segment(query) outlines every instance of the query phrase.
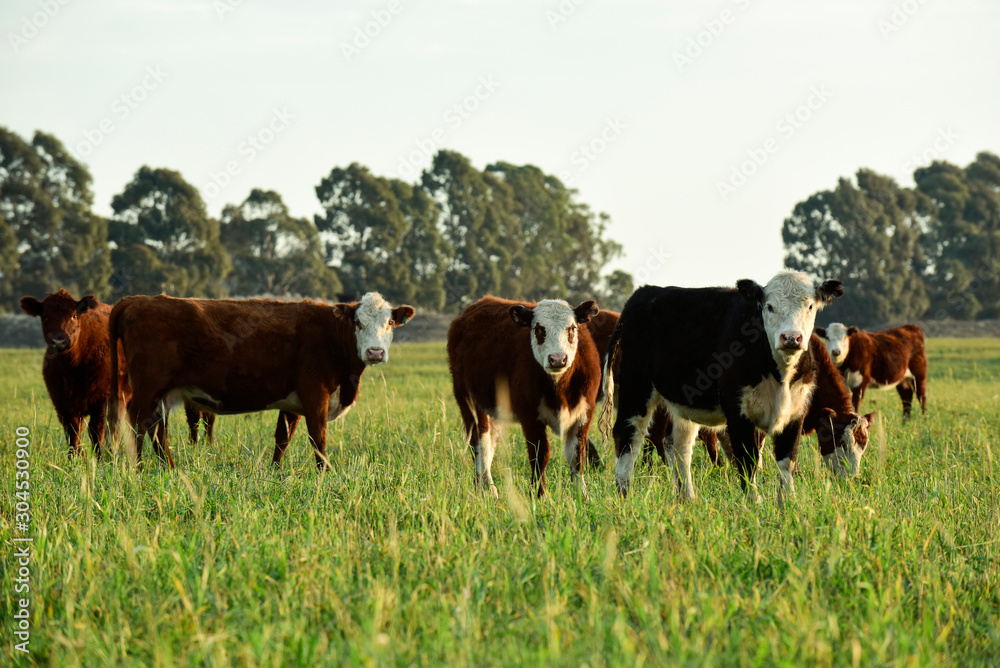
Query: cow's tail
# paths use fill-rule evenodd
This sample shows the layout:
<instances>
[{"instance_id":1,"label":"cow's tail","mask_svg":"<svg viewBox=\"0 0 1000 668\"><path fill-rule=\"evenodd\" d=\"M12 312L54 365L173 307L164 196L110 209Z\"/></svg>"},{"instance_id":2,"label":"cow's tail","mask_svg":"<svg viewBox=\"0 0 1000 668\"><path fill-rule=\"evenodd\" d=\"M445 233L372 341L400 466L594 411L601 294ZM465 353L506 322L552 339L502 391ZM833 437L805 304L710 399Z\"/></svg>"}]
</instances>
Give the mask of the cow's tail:
<instances>
[{"instance_id":1,"label":"cow's tail","mask_svg":"<svg viewBox=\"0 0 1000 668\"><path fill-rule=\"evenodd\" d=\"M620 338L623 319L619 318L608 344L607 351L602 369L601 388L600 393L604 398L604 404L599 418L598 425L602 438L606 441L610 441L613 421L614 395L615 385L613 369L620 353Z\"/></svg>"},{"instance_id":2,"label":"cow's tail","mask_svg":"<svg viewBox=\"0 0 1000 668\"><path fill-rule=\"evenodd\" d=\"M121 336L121 324L125 308L124 303L120 302L112 309L109 319L109 343L111 363L110 393L108 400L106 420L110 428L108 432L110 439L109 449L114 453L124 443L130 461L135 461L135 448L134 435L131 428L121 429L126 420L128 397L131 393L127 372L121 373L127 363Z\"/></svg>"}]
</instances>

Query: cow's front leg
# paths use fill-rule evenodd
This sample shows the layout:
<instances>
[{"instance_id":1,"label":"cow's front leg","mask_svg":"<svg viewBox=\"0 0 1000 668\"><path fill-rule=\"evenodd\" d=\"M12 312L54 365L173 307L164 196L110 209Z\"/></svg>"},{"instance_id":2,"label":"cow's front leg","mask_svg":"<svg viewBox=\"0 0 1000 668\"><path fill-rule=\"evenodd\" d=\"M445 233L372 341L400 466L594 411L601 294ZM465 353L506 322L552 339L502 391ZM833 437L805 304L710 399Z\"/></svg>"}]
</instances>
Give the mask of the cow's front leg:
<instances>
[{"instance_id":1,"label":"cow's front leg","mask_svg":"<svg viewBox=\"0 0 1000 668\"><path fill-rule=\"evenodd\" d=\"M739 416L730 418L727 422L727 431L733 458L739 477L741 486L748 500L759 503L761 499L757 491L755 477L759 466L760 454L755 426L745 418Z\"/></svg>"},{"instance_id":2,"label":"cow's front leg","mask_svg":"<svg viewBox=\"0 0 1000 668\"><path fill-rule=\"evenodd\" d=\"M774 454L780 474L780 482L778 494L778 505L784 504L785 496L792 497L795 490L793 477L797 467L797 454L799 441L801 436L802 420L800 419L787 425L783 431L774 436Z\"/></svg>"},{"instance_id":3,"label":"cow's front leg","mask_svg":"<svg viewBox=\"0 0 1000 668\"><path fill-rule=\"evenodd\" d=\"M64 417L60 415L59 417L68 443L69 453L71 456L79 452L79 445L82 420L78 417Z\"/></svg>"},{"instance_id":4,"label":"cow's front leg","mask_svg":"<svg viewBox=\"0 0 1000 668\"><path fill-rule=\"evenodd\" d=\"M528 451L529 465L531 469L532 483L537 485L537 495L540 499L545 493L546 482L545 475L545 470L550 457L550 445L548 441L545 425L539 421L522 425Z\"/></svg>"},{"instance_id":5,"label":"cow's front leg","mask_svg":"<svg viewBox=\"0 0 1000 668\"><path fill-rule=\"evenodd\" d=\"M321 409L312 411L306 414L305 418L311 444L313 448L317 467L319 471L323 472L329 468L329 461L326 454L327 408L325 402Z\"/></svg>"},{"instance_id":6,"label":"cow's front leg","mask_svg":"<svg viewBox=\"0 0 1000 668\"><path fill-rule=\"evenodd\" d=\"M860 412L860 404L863 398L870 379L863 379L858 386L852 389L852 402L855 412Z\"/></svg>"},{"instance_id":7,"label":"cow's front leg","mask_svg":"<svg viewBox=\"0 0 1000 668\"><path fill-rule=\"evenodd\" d=\"M93 445L95 456L99 459L101 458L106 428L106 422L105 405L102 404L90 411L88 425L88 431L90 439Z\"/></svg>"},{"instance_id":8,"label":"cow's front leg","mask_svg":"<svg viewBox=\"0 0 1000 668\"><path fill-rule=\"evenodd\" d=\"M587 492L582 472L582 464L587 451L588 433L592 421L588 418L585 422L570 426L563 435L564 455L570 470L571 482L578 487L580 494L586 498Z\"/></svg>"}]
</instances>

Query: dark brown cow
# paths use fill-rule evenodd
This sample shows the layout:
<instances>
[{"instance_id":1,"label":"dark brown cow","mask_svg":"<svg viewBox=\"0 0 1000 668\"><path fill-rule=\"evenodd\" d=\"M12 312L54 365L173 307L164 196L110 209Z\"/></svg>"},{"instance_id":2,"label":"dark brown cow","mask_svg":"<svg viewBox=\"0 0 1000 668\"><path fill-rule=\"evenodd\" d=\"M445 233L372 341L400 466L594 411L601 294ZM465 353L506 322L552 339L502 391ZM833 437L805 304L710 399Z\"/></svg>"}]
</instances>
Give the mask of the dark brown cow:
<instances>
[{"instance_id":1,"label":"dark brown cow","mask_svg":"<svg viewBox=\"0 0 1000 668\"><path fill-rule=\"evenodd\" d=\"M923 332L919 326L911 324L874 332L867 332L856 327L847 327L841 323L832 323L826 328L816 328L816 333L827 340L827 347L833 361L844 375L847 387L851 389L854 408L857 412L865 392L870 385L879 389L889 389L895 387L902 401L904 418L910 417L913 394L915 390L923 413L926 413L926 395L927 361L925 353Z\"/></svg>"},{"instance_id":2,"label":"dark brown cow","mask_svg":"<svg viewBox=\"0 0 1000 668\"><path fill-rule=\"evenodd\" d=\"M113 342L121 341L128 364L127 372L134 393L127 415L137 433L136 454L141 459L143 436L148 434L159 457L174 466L165 435L158 433L157 425L164 421L171 405L183 400L214 414L250 413L269 409L280 409L273 462L279 463L299 416L305 417L318 468L326 468L326 423L346 413L358 398L360 377L367 366L388 362L388 350L395 327L404 325L414 315L414 308L404 305L394 309L376 293L367 293L359 303L329 305L311 301L285 302L262 300L209 300L138 296L122 299L111 312L109 327ZM112 369L118 366L118 354L112 353Z\"/></svg>"},{"instance_id":3,"label":"dark brown cow","mask_svg":"<svg viewBox=\"0 0 1000 668\"><path fill-rule=\"evenodd\" d=\"M94 295L88 295L77 301L63 288L40 301L31 296L21 297L20 306L26 314L40 318L46 349L42 370L44 380L58 417L66 435L71 453L78 452L83 420L88 417L88 431L96 456L101 456L106 420L105 413L111 386L111 371L107 325L112 306L98 302Z\"/></svg>"},{"instance_id":4,"label":"dark brown cow","mask_svg":"<svg viewBox=\"0 0 1000 668\"><path fill-rule=\"evenodd\" d=\"M601 372L599 357L588 329L577 325L586 323L599 312L595 301L586 301L574 308L562 300L544 300L535 304L485 297L468 307L452 323L448 331L447 348L454 393L462 417L465 435L474 452L476 483L496 496L490 467L498 438L495 421L519 421L525 436L532 476L539 497L545 494L545 471L550 455L546 425L562 436L565 457L570 467L572 480L586 493L581 468L588 432L593 419Z\"/></svg>"}]
</instances>

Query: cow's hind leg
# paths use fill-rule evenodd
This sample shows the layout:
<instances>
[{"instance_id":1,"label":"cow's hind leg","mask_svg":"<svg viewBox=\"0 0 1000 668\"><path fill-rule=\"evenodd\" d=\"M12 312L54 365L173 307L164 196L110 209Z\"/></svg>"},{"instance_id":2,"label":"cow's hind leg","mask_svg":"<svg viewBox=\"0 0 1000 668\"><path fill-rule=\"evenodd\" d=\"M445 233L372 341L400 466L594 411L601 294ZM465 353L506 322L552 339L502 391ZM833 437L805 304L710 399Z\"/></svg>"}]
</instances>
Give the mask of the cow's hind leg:
<instances>
[{"instance_id":1,"label":"cow's hind leg","mask_svg":"<svg viewBox=\"0 0 1000 668\"><path fill-rule=\"evenodd\" d=\"M285 411L280 411L279 414L275 431L275 447L272 460L273 466L279 466L283 457L285 451L292 438L301 417L299 415Z\"/></svg>"},{"instance_id":2,"label":"cow's hind leg","mask_svg":"<svg viewBox=\"0 0 1000 668\"><path fill-rule=\"evenodd\" d=\"M544 497L546 484L545 472L550 456L550 446L547 436L545 424L539 422L522 424L522 428L526 441L529 461L529 465L531 469L532 483L537 485L537 497Z\"/></svg>"},{"instance_id":3,"label":"cow's hind leg","mask_svg":"<svg viewBox=\"0 0 1000 668\"><path fill-rule=\"evenodd\" d=\"M667 435L672 429L672 424L670 416L666 409L660 408L655 409L648 428L648 433L644 443L644 455L652 455L654 451L664 463L668 462L668 457L667 452L670 446L667 440Z\"/></svg>"},{"instance_id":4,"label":"cow's hind leg","mask_svg":"<svg viewBox=\"0 0 1000 668\"><path fill-rule=\"evenodd\" d=\"M170 451L168 441L168 423L167 418L169 409L166 405L160 404L154 414L154 418L147 429L154 451L162 461L163 461L171 468L176 468Z\"/></svg>"},{"instance_id":5,"label":"cow's hind leg","mask_svg":"<svg viewBox=\"0 0 1000 668\"><path fill-rule=\"evenodd\" d=\"M688 420L672 415L672 439L673 443L671 448L667 452L667 459L673 471L678 490L685 500L693 500L696 496L691 474L690 467L694 442L699 428L697 424Z\"/></svg>"},{"instance_id":6,"label":"cow's hind leg","mask_svg":"<svg viewBox=\"0 0 1000 668\"><path fill-rule=\"evenodd\" d=\"M475 452L475 464L476 482L479 487L494 496L498 496L491 472L492 462L495 454L497 438L498 437L496 425L485 412L479 411L477 415L477 423L472 428L473 437L469 438Z\"/></svg>"},{"instance_id":7,"label":"cow's hind leg","mask_svg":"<svg viewBox=\"0 0 1000 668\"><path fill-rule=\"evenodd\" d=\"M910 369L914 376L914 381L916 394L920 404L922 413L927 413L927 401L926 384L928 368L927 360L925 355L921 354L912 359L910 365Z\"/></svg>"},{"instance_id":8,"label":"cow's hind leg","mask_svg":"<svg viewBox=\"0 0 1000 668\"><path fill-rule=\"evenodd\" d=\"M903 410L903 416L904 420L909 418L911 414L912 399L914 392L914 379L906 377L896 386L896 390L902 402Z\"/></svg>"},{"instance_id":9,"label":"cow's hind leg","mask_svg":"<svg viewBox=\"0 0 1000 668\"><path fill-rule=\"evenodd\" d=\"M613 429L617 457L616 472L616 484L620 495L627 496L637 459L641 456L647 429L654 409L657 403L651 384L646 384L646 393L634 391L634 385L623 387L618 414Z\"/></svg>"}]
</instances>

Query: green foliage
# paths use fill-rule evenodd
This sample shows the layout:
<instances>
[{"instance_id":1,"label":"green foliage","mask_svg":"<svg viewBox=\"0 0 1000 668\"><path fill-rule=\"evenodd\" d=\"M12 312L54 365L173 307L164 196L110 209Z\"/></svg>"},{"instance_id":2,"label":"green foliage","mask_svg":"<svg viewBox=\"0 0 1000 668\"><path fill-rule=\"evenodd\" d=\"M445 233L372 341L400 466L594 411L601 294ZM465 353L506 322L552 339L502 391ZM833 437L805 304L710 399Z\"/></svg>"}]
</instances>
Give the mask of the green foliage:
<instances>
[{"instance_id":1,"label":"green foliage","mask_svg":"<svg viewBox=\"0 0 1000 668\"><path fill-rule=\"evenodd\" d=\"M900 187L890 178L862 168L856 175L857 185L842 177L833 191L822 191L799 203L784 223L782 234L787 254L784 262L788 267L806 272L820 279L836 278L845 282L847 294L823 313L825 318L864 326L917 319L926 311L929 303L921 273L925 264L919 242L922 211L927 205L919 193Z\"/></svg>"},{"instance_id":2,"label":"green foliage","mask_svg":"<svg viewBox=\"0 0 1000 668\"><path fill-rule=\"evenodd\" d=\"M77 297L91 293L103 298L107 293L107 280L111 273L110 254L107 244L107 222L92 212L91 176L85 166L79 163L54 136L36 131L30 145L4 128L0 129L0 267L0 310L15 309L17 300L23 293L40 297L64 287Z\"/></svg>"},{"instance_id":3,"label":"green foliage","mask_svg":"<svg viewBox=\"0 0 1000 668\"><path fill-rule=\"evenodd\" d=\"M1000 157L986 152L977 155L976 160L964 169L946 162L936 162L928 167L917 169L914 176L918 189L933 201L935 209L934 221L924 238L924 250L934 268L927 278L932 300L930 312L933 317L959 319L1000 317Z\"/></svg>"},{"instance_id":4,"label":"green foliage","mask_svg":"<svg viewBox=\"0 0 1000 668\"><path fill-rule=\"evenodd\" d=\"M42 351L6 351L0 357L0 427L7 435L23 425L31 431L31 661L51 665L834 665L995 665L1000 648L1000 463L997 452L1000 381L1000 342L993 340L930 340L930 413L903 424L895 392L869 392L864 409L880 411L859 479L836 481L823 469L813 436L802 443L796 497L783 510L774 505L779 473L767 452L760 476L764 503L747 506L731 468L716 469L696 452L693 471L700 495L695 502L680 503L666 466L641 462L629 498L615 496L613 461L586 473L590 499L575 495L556 440L549 469L550 495L540 502L532 498L525 447L517 429L506 432L494 463L501 498L486 498L473 488L473 460L462 438L442 344L393 345L392 362L363 376L359 406L329 426L332 470L317 475L304 435L296 434L279 472L270 468L275 412L218 418L215 446L187 444L180 411L173 414L170 437L178 468L170 472L153 459L138 473L121 457L98 463L88 457L66 460L64 439L41 381ZM17 534L11 502L0 506L0 541L9 546ZM7 555L0 588L12 593L16 572ZM16 598L0 596L0 619L12 620ZM14 438L0 441L0 456L13 463ZM14 500L12 473L0 479L0 492ZM19 658L8 641L0 651L11 663Z\"/></svg>"},{"instance_id":5,"label":"green foliage","mask_svg":"<svg viewBox=\"0 0 1000 668\"><path fill-rule=\"evenodd\" d=\"M176 171L142 166L122 193L113 198L112 205L114 216L110 224L110 239L116 246L112 254L115 272L111 280L119 296L130 294L158 294L162 292L179 297L219 297L225 295L224 280L232 266L228 255L220 242L219 222L209 217L199 192Z\"/></svg>"},{"instance_id":6,"label":"green foliage","mask_svg":"<svg viewBox=\"0 0 1000 668\"><path fill-rule=\"evenodd\" d=\"M242 204L225 206L221 219L221 242L228 252L234 268L227 278L226 285L230 294L248 296L264 294L289 295L335 300L342 287L336 273L325 264L318 232L313 224L305 219L291 217L278 192L254 189Z\"/></svg>"}]
</instances>

